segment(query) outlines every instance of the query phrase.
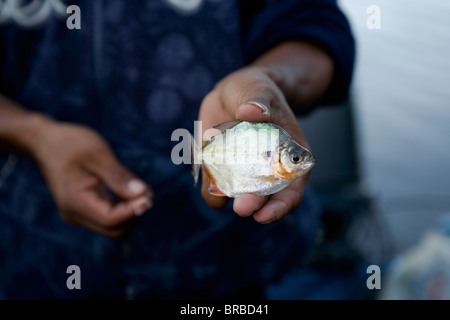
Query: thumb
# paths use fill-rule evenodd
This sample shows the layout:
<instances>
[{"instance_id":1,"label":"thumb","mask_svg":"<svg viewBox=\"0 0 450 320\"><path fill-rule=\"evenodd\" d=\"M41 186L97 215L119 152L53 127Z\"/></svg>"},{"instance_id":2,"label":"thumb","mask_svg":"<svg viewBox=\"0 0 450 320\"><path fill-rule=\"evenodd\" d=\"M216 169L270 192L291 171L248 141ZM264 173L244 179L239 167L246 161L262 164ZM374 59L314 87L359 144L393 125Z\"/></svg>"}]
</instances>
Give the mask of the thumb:
<instances>
[{"instance_id":1,"label":"thumb","mask_svg":"<svg viewBox=\"0 0 450 320\"><path fill-rule=\"evenodd\" d=\"M285 101L283 94L278 86L263 71L251 69L235 73L223 80L218 87L220 94L220 99L223 108L232 118L252 122L267 122L271 121L272 109Z\"/></svg>"},{"instance_id":2,"label":"thumb","mask_svg":"<svg viewBox=\"0 0 450 320\"><path fill-rule=\"evenodd\" d=\"M153 194L150 188L147 184L137 177L129 170L120 163L114 155L110 154L103 156L99 164L96 166L95 173L106 186L108 188L118 196L124 199L132 199L142 195L147 195L150 199L153 195Z\"/></svg>"},{"instance_id":3,"label":"thumb","mask_svg":"<svg viewBox=\"0 0 450 320\"><path fill-rule=\"evenodd\" d=\"M258 101L247 101L238 107L236 111L236 118L240 120L251 122L270 122L271 113L270 109L267 105L262 103Z\"/></svg>"}]
</instances>

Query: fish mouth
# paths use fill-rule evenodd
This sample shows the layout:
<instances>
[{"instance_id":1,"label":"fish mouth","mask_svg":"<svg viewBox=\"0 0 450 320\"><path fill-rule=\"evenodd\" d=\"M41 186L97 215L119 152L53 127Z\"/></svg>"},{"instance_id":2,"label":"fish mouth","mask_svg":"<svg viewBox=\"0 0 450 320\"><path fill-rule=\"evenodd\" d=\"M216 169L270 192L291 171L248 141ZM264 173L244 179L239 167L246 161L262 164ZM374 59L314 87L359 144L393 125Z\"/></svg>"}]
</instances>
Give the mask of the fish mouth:
<instances>
[{"instance_id":1,"label":"fish mouth","mask_svg":"<svg viewBox=\"0 0 450 320\"><path fill-rule=\"evenodd\" d=\"M295 176L301 176L307 173L313 168L315 164L315 160L313 156L310 152L306 152L306 151L302 153L303 159L303 160L300 166L299 165L300 170L298 170L298 175Z\"/></svg>"},{"instance_id":2,"label":"fish mouth","mask_svg":"<svg viewBox=\"0 0 450 320\"><path fill-rule=\"evenodd\" d=\"M306 173L306 172L310 171L315 164L314 158L311 156L309 159L305 160L303 164L301 166L303 172L302 174Z\"/></svg>"}]
</instances>

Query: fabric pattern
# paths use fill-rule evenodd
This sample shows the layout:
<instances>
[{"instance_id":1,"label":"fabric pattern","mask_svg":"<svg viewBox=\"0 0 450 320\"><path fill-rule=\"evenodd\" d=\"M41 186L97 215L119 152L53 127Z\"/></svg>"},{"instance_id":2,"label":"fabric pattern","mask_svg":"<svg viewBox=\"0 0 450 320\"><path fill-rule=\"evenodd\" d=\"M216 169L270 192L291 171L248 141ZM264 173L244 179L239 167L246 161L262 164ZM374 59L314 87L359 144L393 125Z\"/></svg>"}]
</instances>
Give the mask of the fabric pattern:
<instances>
[{"instance_id":1,"label":"fabric pattern","mask_svg":"<svg viewBox=\"0 0 450 320\"><path fill-rule=\"evenodd\" d=\"M94 128L106 138L121 162L155 189L155 207L139 218L129 236L122 240L114 240L63 222L37 166L32 160L18 155L14 168L0 184L0 298L214 298L249 294L260 295L267 284L280 280L285 273L299 266L313 243L319 219L320 209L311 190L307 189L301 206L281 222L261 226L251 219L239 218L229 206L221 210L210 209L201 197L199 187L195 188L187 166L173 164L169 155L175 143L170 140L173 129L184 128L192 131L202 99L222 77L244 65L276 43L288 38L314 39L332 53L339 68L336 82L341 93L349 84L353 62L352 49L353 43L346 21L333 1L299 1L162 0L128 1L121 0L95 1L70 1L82 9L82 30L67 30L64 18L51 14L43 24L32 28L23 28L12 22L0 24L0 92L29 109L44 112L59 120L83 124ZM81 267L82 290L68 290L66 268L73 263ZM10 155L0 153L0 169ZM342 99L337 94L329 100Z\"/></svg>"}]
</instances>

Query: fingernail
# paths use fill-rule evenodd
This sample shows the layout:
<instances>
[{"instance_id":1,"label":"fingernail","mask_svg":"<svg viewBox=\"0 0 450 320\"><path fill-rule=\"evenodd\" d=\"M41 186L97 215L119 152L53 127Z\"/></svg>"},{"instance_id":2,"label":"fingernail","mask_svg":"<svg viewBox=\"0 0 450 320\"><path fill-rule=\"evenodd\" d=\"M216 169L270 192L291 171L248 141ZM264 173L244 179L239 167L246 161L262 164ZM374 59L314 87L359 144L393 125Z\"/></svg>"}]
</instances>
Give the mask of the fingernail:
<instances>
[{"instance_id":1,"label":"fingernail","mask_svg":"<svg viewBox=\"0 0 450 320\"><path fill-rule=\"evenodd\" d=\"M145 191L147 187L146 186L143 182L137 179L133 179L128 182L128 189L134 194L139 194Z\"/></svg>"},{"instance_id":2,"label":"fingernail","mask_svg":"<svg viewBox=\"0 0 450 320\"><path fill-rule=\"evenodd\" d=\"M152 207L152 202L146 197L142 197L133 201L131 204L134 210L134 213L136 216L140 216L146 211Z\"/></svg>"},{"instance_id":3,"label":"fingernail","mask_svg":"<svg viewBox=\"0 0 450 320\"><path fill-rule=\"evenodd\" d=\"M251 105L259 107L263 112L263 114L268 115L270 115L270 112L268 107L262 103L257 101L249 101L244 104L244 106L247 105Z\"/></svg>"}]
</instances>

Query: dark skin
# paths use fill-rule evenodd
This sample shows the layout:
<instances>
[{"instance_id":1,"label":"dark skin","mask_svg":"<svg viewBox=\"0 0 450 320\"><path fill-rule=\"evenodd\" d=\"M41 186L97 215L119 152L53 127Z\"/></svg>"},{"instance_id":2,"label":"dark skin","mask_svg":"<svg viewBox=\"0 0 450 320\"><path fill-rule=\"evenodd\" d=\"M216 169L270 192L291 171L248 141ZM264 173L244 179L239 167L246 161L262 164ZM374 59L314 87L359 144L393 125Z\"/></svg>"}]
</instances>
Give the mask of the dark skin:
<instances>
[{"instance_id":1,"label":"dark skin","mask_svg":"<svg viewBox=\"0 0 450 320\"><path fill-rule=\"evenodd\" d=\"M271 122L283 128L301 145L310 149L306 139L291 108L289 103L306 108L321 96L329 87L333 73L333 64L330 58L319 49L309 44L297 42L286 42L276 47L261 57L250 66L237 71L223 79L204 100L200 108L199 117L204 131L219 123L237 119L252 122ZM282 219L290 211L300 205L309 173L293 181L289 186L277 193L267 197L263 197L252 194L241 195L234 199L233 208L237 214L244 217L252 215L257 222L268 223ZM213 196L208 193L209 179L204 173L202 187L202 194L207 203L214 208L222 208L229 199ZM254 100L261 102L269 109L265 112L255 105L246 103ZM302 114L302 109L296 111Z\"/></svg>"},{"instance_id":2,"label":"dark skin","mask_svg":"<svg viewBox=\"0 0 450 320\"><path fill-rule=\"evenodd\" d=\"M31 112L9 100L0 96L0 148L17 150L29 155L38 163L63 218L68 223L79 225L109 237L119 237L125 233L137 216L151 208L153 194L150 187L122 165L104 139L92 129L76 124L59 122L43 114ZM331 58L322 50L307 43L293 41L280 44L267 52L252 64L233 73L221 80L202 102L199 113L203 132L221 122L238 119L253 122L272 122L282 127L301 145L309 147L295 116L316 101L329 87L333 74L333 64ZM234 199L233 208L237 214L244 217L252 215L259 223L268 223L282 219L290 211L300 204L308 176L296 178L286 189L267 197L245 194ZM219 208L225 205L229 199L208 194L209 179L203 174L202 195L210 207ZM258 106L245 103L256 100L268 107L265 113ZM108 195L106 188L115 193L120 199L116 202ZM292 110L290 105L297 106L298 110Z\"/></svg>"}]
</instances>

